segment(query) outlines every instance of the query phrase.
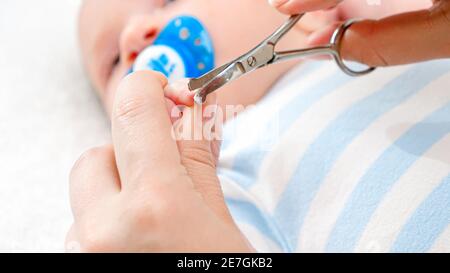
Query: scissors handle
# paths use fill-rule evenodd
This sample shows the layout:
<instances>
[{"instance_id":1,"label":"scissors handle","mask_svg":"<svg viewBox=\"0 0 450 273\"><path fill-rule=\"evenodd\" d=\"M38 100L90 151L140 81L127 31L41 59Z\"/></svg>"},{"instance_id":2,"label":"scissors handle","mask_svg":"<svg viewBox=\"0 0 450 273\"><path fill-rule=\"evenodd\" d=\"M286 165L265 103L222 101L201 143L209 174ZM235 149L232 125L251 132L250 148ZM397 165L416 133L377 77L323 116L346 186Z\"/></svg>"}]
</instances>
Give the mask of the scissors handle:
<instances>
[{"instance_id":1,"label":"scissors handle","mask_svg":"<svg viewBox=\"0 0 450 273\"><path fill-rule=\"evenodd\" d=\"M189 89L192 91L198 90L195 97L196 103L201 103L205 101L207 96L211 93L242 76L267 65L289 60L301 58L314 55L331 55L341 70L351 76L362 76L371 72L376 68L370 67L363 70L355 70L346 65L341 55L342 41L345 33L356 21L351 19L339 27L334 33L329 44L317 47L278 52L274 51L277 44L296 24L305 14L292 15L286 22L271 35L252 50L233 61L222 66L196 79L192 79L189 83Z\"/></svg>"},{"instance_id":2,"label":"scissors handle","mask_svg":"<svg viewBox=\"0 0 450 273\"><path fill-rule=\"evenodd\" d=\"M333 57L338 65L342 71L351 76L361 76L366 75L372 72L377 68L374 67L369 67L365 69L361 70L355 70L348 66L344 61L341 54L342 50L342 46L343 38L347 30L355 23L360 20L354 19L350 19L343 24L334 32L330 42L331 45L333 45L334 52Z\"/></svg>"},{"instance_id":3,"label":"scissors handle","mask_svg":"<svg viewBox=\"0 0 450 273\"><path fill-rule=\"evenodd\" d=\"M375 70L375 67L369 67L365 69L361 70L357 70L353 69L346 64L343 59L341 54L342 44L343 38L346 32L357 20L352 19L346 22L336 29L332 36L329 44L322 46L317 47L294 50L275 52L275 56L271 63L276 63L310 56L319 55L328 55L332 56L339 67L342 71L351 76L360 76L365 75Z\"/></svg>"},{"instance_id":4,"label":"scissors handle","mask_svg":"<svg viewBox=\"0 0 450 273\"><path fill-rule=\"evenodd\" d=\"M311 56L328 54L329 55L333 55L335 50L333 48L331 44L327 45L310 48L300 49L294 50L280 51L275 53L275 56L272 62L273 63L275 63L287 61Z\"/></svg>"}]
</instances>

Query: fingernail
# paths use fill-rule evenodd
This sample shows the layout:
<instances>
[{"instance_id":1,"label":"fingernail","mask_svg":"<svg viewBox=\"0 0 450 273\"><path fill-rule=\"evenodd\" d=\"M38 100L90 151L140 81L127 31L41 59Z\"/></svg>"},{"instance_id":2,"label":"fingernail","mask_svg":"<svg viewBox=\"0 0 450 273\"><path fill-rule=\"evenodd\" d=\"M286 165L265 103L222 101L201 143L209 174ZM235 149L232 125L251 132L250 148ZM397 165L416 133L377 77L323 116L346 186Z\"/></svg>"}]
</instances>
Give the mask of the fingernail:
<instances>
[{"instance_id":1,"label":"fingernail","mask_svg":"<svg viewBox=\"0 0 450 273\"><path fill-rule=\"evenodd\" d=\"M280 6L285 4L290 0L268 0L269 4L275 7L280 7Z\"/></svg>"},{"instance_id":2,"label":"fingernail","mask_svg":"<svg viewBox=\"0 0 450 273\"><path fill-rule=\"evenodd\" d=\"M200 105L204 104L205 103L205 99L201 96L199 92L196 92L194 96L194 100L195 104Z\"/></svg>"}]
</instances>

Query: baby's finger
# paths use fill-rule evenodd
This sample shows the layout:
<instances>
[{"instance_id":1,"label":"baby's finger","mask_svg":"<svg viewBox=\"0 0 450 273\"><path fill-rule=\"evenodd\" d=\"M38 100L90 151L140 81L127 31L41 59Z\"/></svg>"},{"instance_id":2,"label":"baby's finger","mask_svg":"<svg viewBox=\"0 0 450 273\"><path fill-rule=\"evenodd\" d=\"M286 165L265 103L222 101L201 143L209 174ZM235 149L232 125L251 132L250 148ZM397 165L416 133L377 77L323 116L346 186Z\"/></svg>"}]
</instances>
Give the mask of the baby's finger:
<instances>
[{"instance_id":1,"label":"baby's finger","mask_svg":"<svg viewBox=\"0 0 450 273\"><path fill-rule=\"evenodd\" d=\"M343 0L269 0L269 3L276 8L281 12L287 14L298 14L318 10L324 9L328 9L334 7L339 4Z\"/></svg>"},{"instance_id":2,"label":"baby's finger","mask_svg":"<svg viewBox=\"0 0 450 273\"><path fill-rule=\"evenodd\" d=\"M167 85L164 91L165 96L173 101L176 105L193 106L194 104L194 100L195 92L191 92L188 87L188 79L184 79Z\"/></svg>"}]
</instances>

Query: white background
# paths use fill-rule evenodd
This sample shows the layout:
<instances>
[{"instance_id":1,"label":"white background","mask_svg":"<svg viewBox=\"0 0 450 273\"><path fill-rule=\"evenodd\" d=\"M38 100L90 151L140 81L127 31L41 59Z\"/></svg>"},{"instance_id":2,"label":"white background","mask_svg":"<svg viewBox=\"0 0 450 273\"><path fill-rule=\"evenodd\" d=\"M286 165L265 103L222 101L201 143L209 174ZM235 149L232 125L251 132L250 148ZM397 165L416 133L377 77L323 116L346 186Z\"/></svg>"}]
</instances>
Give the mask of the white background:
<instances>
[{"instance_id":1,"label":"white background","mask_svg":"<svg viewBox=\"0 0 450 273\"><path fill-rule=\"evenodd\" d=\"M71 217L68 193L68 177L71 167L82 152L91 147L107 142L109 138L109 124L84 74L78 52L76 24L79 0L1 0L0 5L0 251L5 252L13 251L17 252L30 251L47 252L62 251L65 234L71 223Z\"/></svg>"}]
</instances>

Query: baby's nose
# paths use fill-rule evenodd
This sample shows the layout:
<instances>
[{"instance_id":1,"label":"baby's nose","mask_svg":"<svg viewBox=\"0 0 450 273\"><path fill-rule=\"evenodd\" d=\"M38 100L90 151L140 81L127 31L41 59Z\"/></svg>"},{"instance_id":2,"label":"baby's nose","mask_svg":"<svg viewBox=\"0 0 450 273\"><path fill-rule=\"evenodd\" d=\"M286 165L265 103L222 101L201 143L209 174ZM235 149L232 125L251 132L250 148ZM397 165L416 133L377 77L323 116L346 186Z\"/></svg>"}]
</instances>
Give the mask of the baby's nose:
<instances>
[{"instance_id":1,"label":"baby's nose","mask_svg":"<svg viewBox=\"0 0 450 273\"><path fill-rule=\"evenodd\" d=\"M131 66L140 52L145 48L153 43L158 33L159 29L156 24L150 22L147 18L143 17L139 17L137 18L133 18L128 24L123 31L120 37L120 50L121 62L127 66Z\"/></svg>"}]
</instances>

